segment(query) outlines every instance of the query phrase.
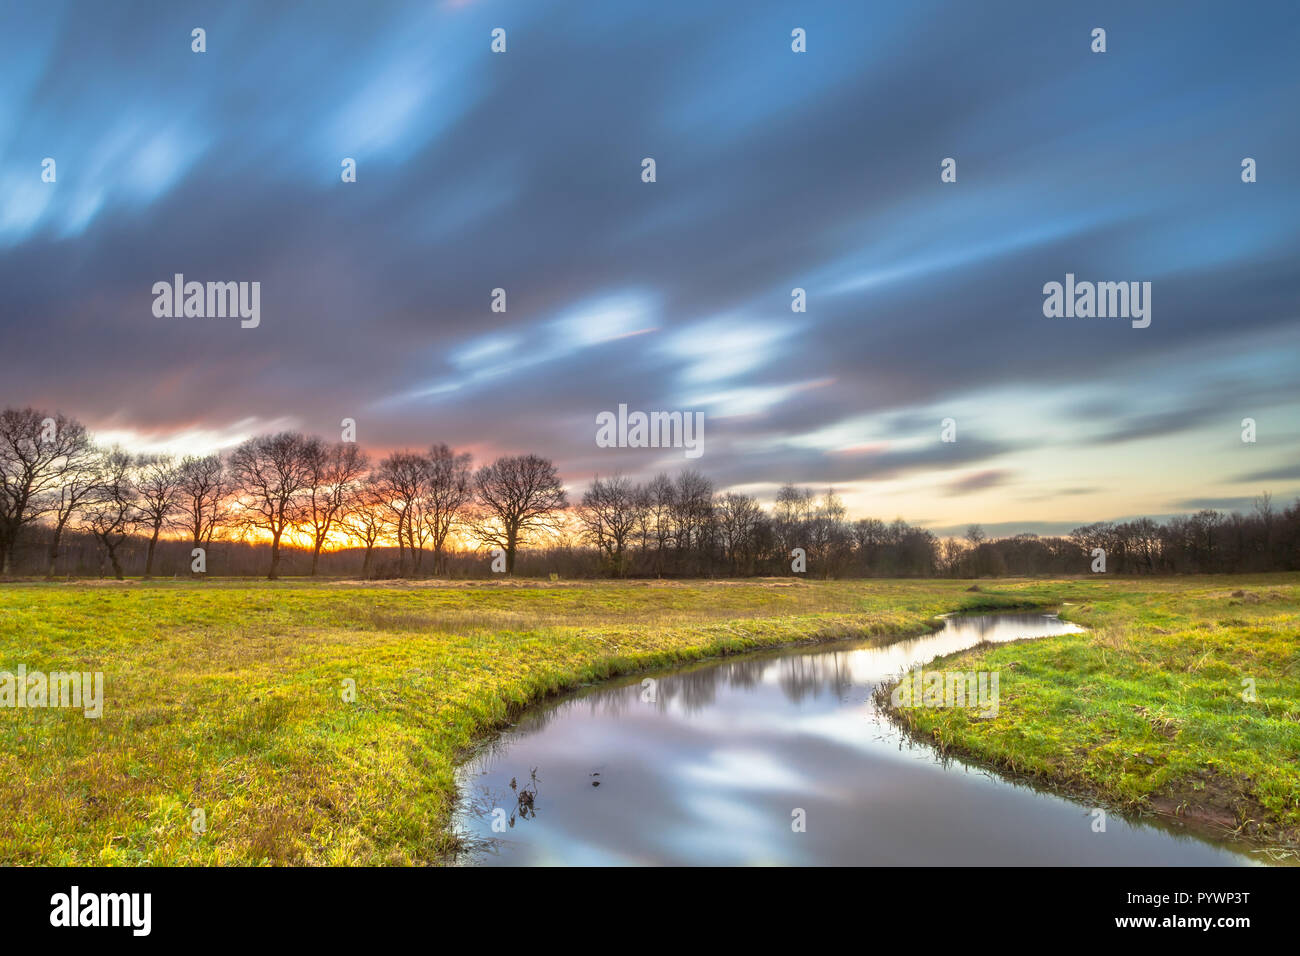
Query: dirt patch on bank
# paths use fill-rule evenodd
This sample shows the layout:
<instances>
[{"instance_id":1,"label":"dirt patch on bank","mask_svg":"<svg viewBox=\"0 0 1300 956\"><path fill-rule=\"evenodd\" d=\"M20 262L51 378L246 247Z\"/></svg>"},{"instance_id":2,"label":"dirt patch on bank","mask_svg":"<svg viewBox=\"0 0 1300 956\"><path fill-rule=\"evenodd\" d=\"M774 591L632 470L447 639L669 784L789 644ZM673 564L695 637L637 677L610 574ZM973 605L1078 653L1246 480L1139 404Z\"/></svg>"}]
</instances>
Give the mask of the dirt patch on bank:
<instances>
[{"instance_id":1,"label":"dirt patch on bank","mask_svg":"<svg viewBox=\"0 0 1300 956\"><path fill-rule=\"evenodd\" d=\"M1196 828L1209 828L1256 842L1281 842L1294 846L1300 842L1300 832L1291 832L1268 823L1269 812L1254 796L1249 781L1236 781L1204 771L1200 771L1149 797L1148 802L1154 813L1183 821Z\"/></svg>"}]
</instances>

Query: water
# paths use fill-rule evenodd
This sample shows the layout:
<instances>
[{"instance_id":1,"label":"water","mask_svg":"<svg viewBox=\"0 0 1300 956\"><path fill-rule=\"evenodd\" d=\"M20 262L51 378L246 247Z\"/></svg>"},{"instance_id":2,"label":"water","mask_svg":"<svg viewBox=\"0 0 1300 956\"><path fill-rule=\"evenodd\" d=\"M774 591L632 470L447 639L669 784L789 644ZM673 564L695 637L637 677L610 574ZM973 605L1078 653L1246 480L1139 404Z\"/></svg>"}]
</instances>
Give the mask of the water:
<instances>
[{"instance_id":1,"label":"water","mask_svg":"<svg viewBox=\"0 0 1300 956\"><path fill-rule=\"evenodd\" d=\"M1053 615L1019 613L952 617L934 634L882 645L859 641L773 651L656 674L655 700L649 703L643 677L610 683L527 712L521 721L462 768L458 827L473 847L463 861L483 865L608 865L625 864L796 865L1240 865L1252 858L1152 822L1107 816L1105 832L1094 832L1092 807L1019 784L956 760L940 761L931 747L909 742L877 709L870 695L879 682L943 655L975 645L1077 631ZM804 811L805 832L792 829L797 809ZM493 819L508 821L504 832L493 831Z\"/></svg>"}]
</instances>

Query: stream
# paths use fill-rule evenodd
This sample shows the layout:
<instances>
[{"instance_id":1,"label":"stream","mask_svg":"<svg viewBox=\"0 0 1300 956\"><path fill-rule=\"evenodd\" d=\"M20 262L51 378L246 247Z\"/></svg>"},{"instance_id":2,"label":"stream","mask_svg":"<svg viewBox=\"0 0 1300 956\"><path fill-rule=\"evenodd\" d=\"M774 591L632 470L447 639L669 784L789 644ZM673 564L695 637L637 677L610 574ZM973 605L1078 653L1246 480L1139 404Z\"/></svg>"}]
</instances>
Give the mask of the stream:
<instances>
[{"instance_id":1,"label":"stream","mask_svg":"<svg viewBox=\"0 0 1300 956\"><path fill-rule=\"evenodd\" d=\"M1051 614L1034 612L949 616L935 633L884 643L861 640L762 651L602 684L525 711L520 720L461 768L456 826L469 846L461 863L492 865L1251 865L1253 858L1149 818L1098 817L1091 805L1053 794L956 759L942 759L932 747L911 740L878 710L871 696L876 686L935 658L979 644L1043 637L1081 630ZM986 711L992 686L986 674L979 708Z\"/></svg>"}]
</instances>

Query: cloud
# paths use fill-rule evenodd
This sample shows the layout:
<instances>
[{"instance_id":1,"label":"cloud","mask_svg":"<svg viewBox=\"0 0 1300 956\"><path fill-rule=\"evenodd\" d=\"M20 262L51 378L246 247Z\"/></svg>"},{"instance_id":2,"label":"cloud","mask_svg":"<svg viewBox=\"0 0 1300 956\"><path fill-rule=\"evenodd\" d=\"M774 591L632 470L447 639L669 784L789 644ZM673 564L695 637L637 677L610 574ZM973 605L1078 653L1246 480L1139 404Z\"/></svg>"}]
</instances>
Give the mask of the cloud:
<instances>
[{"instance_id":1,"label":"cloud","mask_svg":"<svg viewBox=\"0 0 1300 956\"><path fill-rule=\"evenodd\" d=\"M1267 482L1300 481L1300 464L1291 464L1240 475L1236 480L1242 482L1256 483L1261 482Z\"/></svg>"},{"instance_id":2,"label":"cloud","mask_svg":"<svg viewBox=\"0 0 1300 956\"><path fill-rule=\"evenodd\" d=\"M1143 35L1141 78L1080 53L1077 18L1048 4L1017 10L966 4L867 6L817 0L799 6L810 52L791 54L785 13L736 0L664 0L650 23L631 5L520 1L484 5L376 0L359 19L354 4L321 0L311 16L235 1L210 14L207 55L189 52L190 13L167 6L27 5L0 38L0 247L0 342L16 361L0 381L0 402L57 406L105 429L223 435L232 422L286 420L329 434L353 416L362 441L378 449L446 442L484 452L540 450L574 475L613 463L641 474L669 461L593 446L594 414L623 402L640 409L703 409L708 416L702 468L720 484L913 482L916 512L979 491L1010 493L1009 474L1037 489L1083 481L1151 499L1166 480L1134 462L1149 444L1219 484L1243 470L1226 451L1237 421L1257 416L1273 440L1295 417L1300 180L1276 174L1242 185L1235 166L1248 148L1266 170L1300 151L1300 127L1276 122L1294 100L1289 64L1300 26L1282 1L1189 20L1172 1L1114 10L1112 35ZM254 331L216 320L155 320L149 310L151 284L179 272L195 279L262 282L262 324ZM1154 282L1152 327L1042 317L1041 286L1064 275ZM1293 480L1288 449L1262 441L1245 482ZM1046 448L1088 452L1090 479L1057 474ZM489 29L509 25L510 53L490 53ZM958 417L959 443L937 442L938 419ZM59 159L58 183L40 183L40 158ZM938 162L958 158L958 183L940 183ZM342 157L358 159L358 182L339 182ZM658 182L641 183L640 160L656 157ZM507 289L508 312L491 312L491 289ZM807 312L791 312L792 288L807 290ZM1190 47L1205 57L1195 77L1184 69ZM1117 46L1107 64L1132 64ZM993 402L1012 383L1017 400Z\"/></svg>"},{"instance_id":3,"label":"cloud","mask_svg":"<svg viewBox=\"0 0 1300 956\"><path fill-rule=\"evenodd\" d=\"M991 469L970 474L949 483L945 486L944 493L951 496L956 495L967 495L1008 483L1013 474L1010 470L998 469Z\"/></svg>"},{"instance_id":4,"label":"cloud","mask_svg":"<svg viewBox=\"0 0 1300 956\"><path fill-rule=\"evenodd\" d=\"M1248 512L1253 511L1256 499L1252 496L1224 496L1222 497L1203 497L1183 499L1176 503L1177 508L1190 511L1213 510L1228 512Z\"/></svg>"}]
</instances>

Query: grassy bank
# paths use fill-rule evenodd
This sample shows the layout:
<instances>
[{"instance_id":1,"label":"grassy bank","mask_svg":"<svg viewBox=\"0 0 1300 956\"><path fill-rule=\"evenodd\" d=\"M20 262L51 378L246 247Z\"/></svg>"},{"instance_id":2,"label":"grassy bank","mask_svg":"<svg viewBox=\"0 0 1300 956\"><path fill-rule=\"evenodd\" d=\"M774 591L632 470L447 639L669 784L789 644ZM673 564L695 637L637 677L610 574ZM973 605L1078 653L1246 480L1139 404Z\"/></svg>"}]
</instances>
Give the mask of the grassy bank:
<instances>
[{"instance_id":1,"label":"grassy bank","mask_svg":"<svg viewBox=\"0 0 1300 956\"><path fill-rule=\"evenodd\" d=\"M87 864L369 864L437 862L449 848L455 762L470 745L532 701L578 684L634 670L794 641L923 632L940 611L1073 601L1064 611L1094 633L978 654L1002 654L1002 713L986 724L965 723L962 713L919 713L917 730L1017 769L1081 782L1134 803L1208 779L1238 788L1276 829L1296 825L1299 686L1296 669L1300 580L1295 575L1262 580L982 582L980 593L947 581L601 583L420 585L240 581L0 585L0 669L103 671L108 686L102 719L64 710L0 710L0 863ZM1241 703L1239 676L1256 676L1260 703ZM191 832L191 813L205 811L207 832ZM358 700L347 704L340 694L346 680L355 681ZM1227 596L1240 587L1259 594L1258 601Z\"/></svg>"},{"instance_id":2,"label":"grassy bank","mask_svg":"<svg viewBox=\"0 0 1300 956\"><path fill-rule=\"evenodd\" d=\"M798 640L922 632L936 613L964 605L1007 603L1011 599L964 593L958 583L611 583L438 586L213 581L116 585L17 584L0 587L0 670L103 671L107 684L104 714L98 721L67 710L0 710L0 863L90 864L421 863L438 861L452 843L445 829L454 804L454 762L474 741L532 701L569 687L632 670ZM205 812L208 832L196 837L189 824L195 808ZM356 703L341 700L345 680L356 681Z\"/></svg>"},{"instance_id":3,"label":"grassy bank","mask_svg":"<svg viewBox=\"0 0 1300 956\"><path fill-rule=\"evenodd\" d=\"M997 671L1000 675L1000 708L992 720L963 709L905 708L895 714L916 736L943 748L1117 807L1175 817L1194 829L1211 831L1262 847L1292 850L1272 855L1293 860L1300 837L1300 592L1294 574L1251 578L1213 578L1158 582L1112 581L1075 586L1010 586L1016 593L1060 596L1062 616L1089 628L1087 633L999 646L986 645L936 661L934 670Z\"/></svg>"}]
</instances>

